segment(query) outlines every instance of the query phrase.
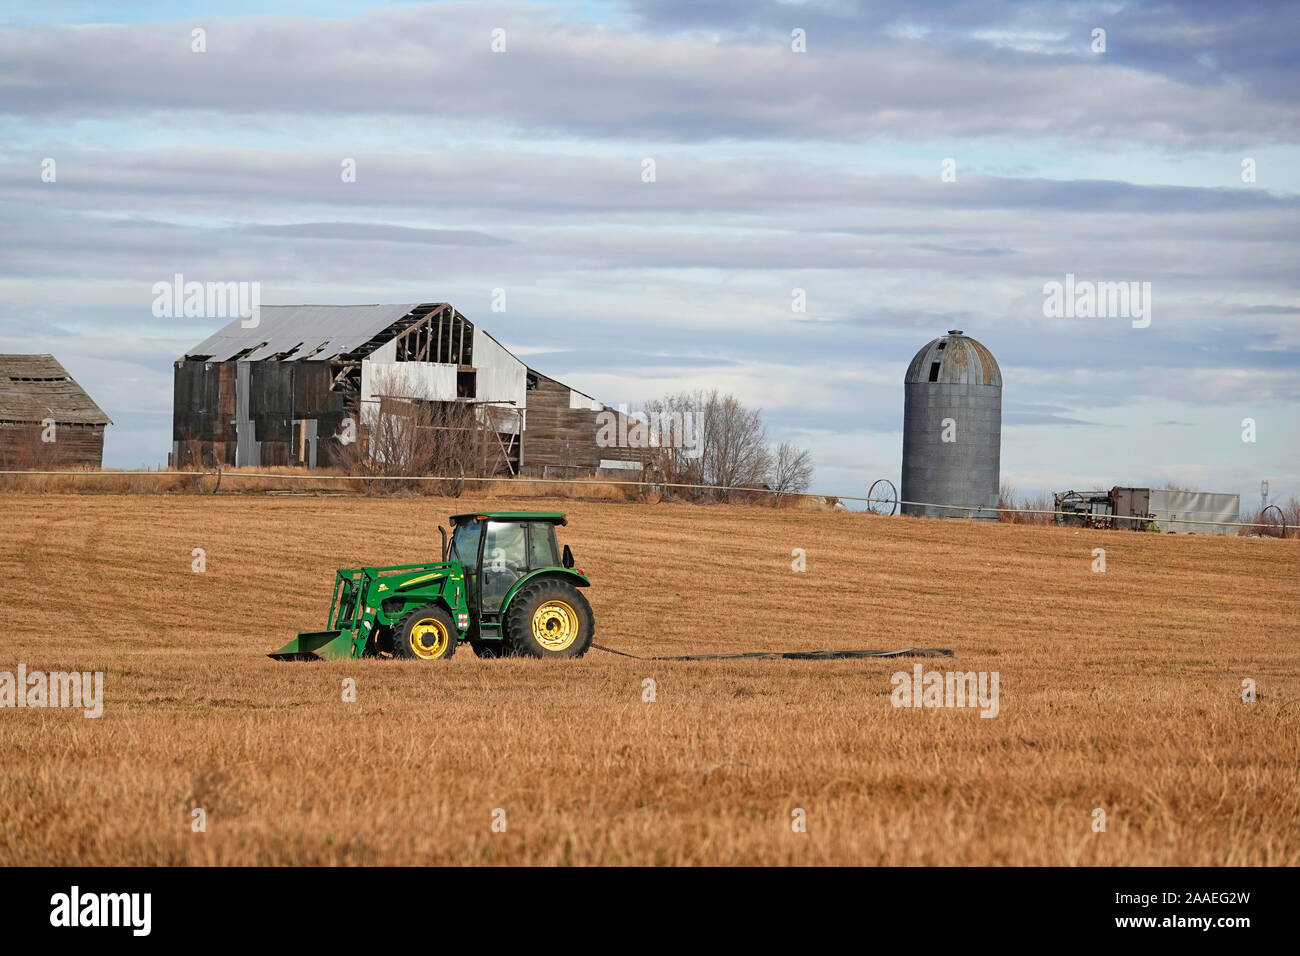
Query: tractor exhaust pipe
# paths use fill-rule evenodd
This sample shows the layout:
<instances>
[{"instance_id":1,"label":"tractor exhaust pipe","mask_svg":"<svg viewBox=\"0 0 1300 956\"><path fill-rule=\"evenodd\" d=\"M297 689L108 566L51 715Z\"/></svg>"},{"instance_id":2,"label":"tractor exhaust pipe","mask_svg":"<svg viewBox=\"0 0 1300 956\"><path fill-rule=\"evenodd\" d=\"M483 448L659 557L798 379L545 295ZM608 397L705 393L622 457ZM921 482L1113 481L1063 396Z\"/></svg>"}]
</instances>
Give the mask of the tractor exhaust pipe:
<instances>
[{"instance_id":1,"label":"tractor exhaust pipe","mask_svg":"<svg viewBox=\"0 0 1300 956\"><path fill-rule=\"evenodd\" d=\"M442 525L437 526L441 536L441 561L446 563L448 556L448 542L447 531Z\"/></svg>"}]
</instances>

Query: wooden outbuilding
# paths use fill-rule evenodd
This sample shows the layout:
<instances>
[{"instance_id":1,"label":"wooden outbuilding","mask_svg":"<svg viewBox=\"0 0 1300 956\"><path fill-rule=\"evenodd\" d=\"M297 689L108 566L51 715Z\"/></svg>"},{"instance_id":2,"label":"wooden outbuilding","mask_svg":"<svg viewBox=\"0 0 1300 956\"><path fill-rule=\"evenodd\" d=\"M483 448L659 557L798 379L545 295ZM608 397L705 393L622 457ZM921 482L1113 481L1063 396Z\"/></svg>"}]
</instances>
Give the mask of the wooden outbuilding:
<instances>
[{"instance_id":1,"label":"wooden outbuilding","mask_svg":"<svg viewBox=\"0 0 1300 956\"><path fill-rule=\"evenodd\" d=\"M0 354L0 469L29 469L102 466L104 431L111 420L53 356L48 354Z\"/></svg>"}]
</instances>

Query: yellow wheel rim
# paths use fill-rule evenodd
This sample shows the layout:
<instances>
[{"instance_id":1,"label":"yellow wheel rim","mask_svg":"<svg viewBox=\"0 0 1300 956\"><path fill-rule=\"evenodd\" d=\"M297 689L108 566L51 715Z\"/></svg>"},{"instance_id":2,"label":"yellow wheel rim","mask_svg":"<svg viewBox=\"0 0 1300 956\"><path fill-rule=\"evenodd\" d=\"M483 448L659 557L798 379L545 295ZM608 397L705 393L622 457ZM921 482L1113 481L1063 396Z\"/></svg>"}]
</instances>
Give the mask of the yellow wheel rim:
<instances>
[{"instance_id":1,"label":"yellow wheel rim","mask_svg":"<svg viewBox=\"0 0 1300 956\"><path fill-rule=\"evenodd\" d=\"M416 656L423 659L435 659L444 655L450 643L450 634L445 624L436 618L429 617L416 622L410 631L410 646Z\"/></svg>"},{"instance_id":2,"label":"yellow wheel rim","mask_svg":"<svg viewBox=\"0 0 1300 956\"><path fill-rule=\"evenodd\" d=\"M572 607L563 601L553 600L543 603L535 612L532 623L533 636L547 650L553 652L563 651L577 640L579 629L578 616Z\"/></svg>"}]
</instances>

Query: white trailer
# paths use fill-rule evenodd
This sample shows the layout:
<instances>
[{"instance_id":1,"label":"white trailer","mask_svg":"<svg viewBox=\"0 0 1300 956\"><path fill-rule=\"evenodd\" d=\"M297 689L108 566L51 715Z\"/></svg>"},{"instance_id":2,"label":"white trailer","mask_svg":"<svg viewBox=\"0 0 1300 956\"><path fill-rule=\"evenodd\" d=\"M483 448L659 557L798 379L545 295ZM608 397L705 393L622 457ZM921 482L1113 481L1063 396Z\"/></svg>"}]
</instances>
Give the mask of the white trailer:
<instances>
[{"instance_id":1,"label":"white trailer","mask_svg":"<svg viewBox=\"0 0 1300 956\"><path fill-rule=\"evenodd\" d=\"M1240 518L1240 496L1232 494L1151 489L1149 509L1161 532L1171 532L1207 534L1236 534L1239 529L1225 524L1200 524L1195 522L1238 522Z\"/></svg>"},{"instance_id":2,"label":"white trailer","mask_svg":"<svg viewBox=\"0 0 1300 956\"><path fill-rule=\"evenodd\" d=\"M1240 504L1239 495L1231 494L1153 489L1116 487L1111 490L1110 497L1116 527L1142 528L1152 521L1160 532L1211 534L1235 534L1238 529L1226 522L1239 522Z\"/></svg>"}]
</instances>

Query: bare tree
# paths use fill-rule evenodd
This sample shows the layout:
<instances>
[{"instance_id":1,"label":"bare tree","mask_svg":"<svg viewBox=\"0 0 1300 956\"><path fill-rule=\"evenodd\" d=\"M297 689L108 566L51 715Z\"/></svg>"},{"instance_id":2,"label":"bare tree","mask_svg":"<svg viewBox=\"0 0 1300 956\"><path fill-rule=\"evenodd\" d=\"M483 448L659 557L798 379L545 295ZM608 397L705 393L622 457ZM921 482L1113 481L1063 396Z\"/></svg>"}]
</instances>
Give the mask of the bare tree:
<instances>
[{"instance_id":1,"label":"bare tree","mask_svg":"<svg viewBox=\"0 0 1300 956\"><path fill-rule=\"evenodd\" d=\"M778 494L774 497L779 500L781 494L806 492L811 483L813 468L810 451L800 448L789 442L781 442L771 456L771 462L767 482L770 488Z\"/></svg>"},{"instance_id":2,"label":"bare tree","mask_svg":"<svg viewBox=\"0 0 1300 956\"><path fill-rule=\"evenodd\" d=\"M402 382L392 369L376 370L371 399L362 405L356 440L341 449L340 463L351 474L387 476L424 476L489 475L498 471L504 458L497 435L499 424L493 410L483 405L434 399L429 392ZM395 490L405 487L419 487L420 482L385 482L380 490Z\"/></svg>"},{"instance_id":3,"label":"bare tree","mask_svg":"<svg viewBox=\"0 0 1300 956\"><path fill-rule=\"evenodd\" d=\"M704 392L679 393L645 403L644 411L649 419L657 423L656 432L645 473L655 475L660 481L676 484L703 484L702 459L703 426L705 398ZM702 496L689 489L677 488L672 490L677 497L699 500Z\"/></svg>"},{"instance_id":4,"label":"bare tree","mask_svg":"<svg viewBox=\"0 0 1300 956\"><path fill-rule=\"evenodd\" d=\"M687 441L661 442L654 465L664 481L722 486L730 488L762 487L769 471L771 459L760 411L748 408L733 395L703 390L676 394L646 404L645 410L658 425L660 433L672 432ZM726 501L731 499L732 493L723 487L695 497Z\"/></svg>"},{"instance_id":5,"label":"bare tree","mask_svg":"<svg viewBox=\"0 0 1300 956\"><path fill-rule=\"evenodd\" d=\"M731 492L727 489L762 485L769 468L770 456L766 441L766 432L759 410L749 410L731 394L720 395L716 390L709 393L704 412L703 449L703 469L707 483L727 487L719 491L720 500L730 500Z\"/></svg>"}]
</instances>

